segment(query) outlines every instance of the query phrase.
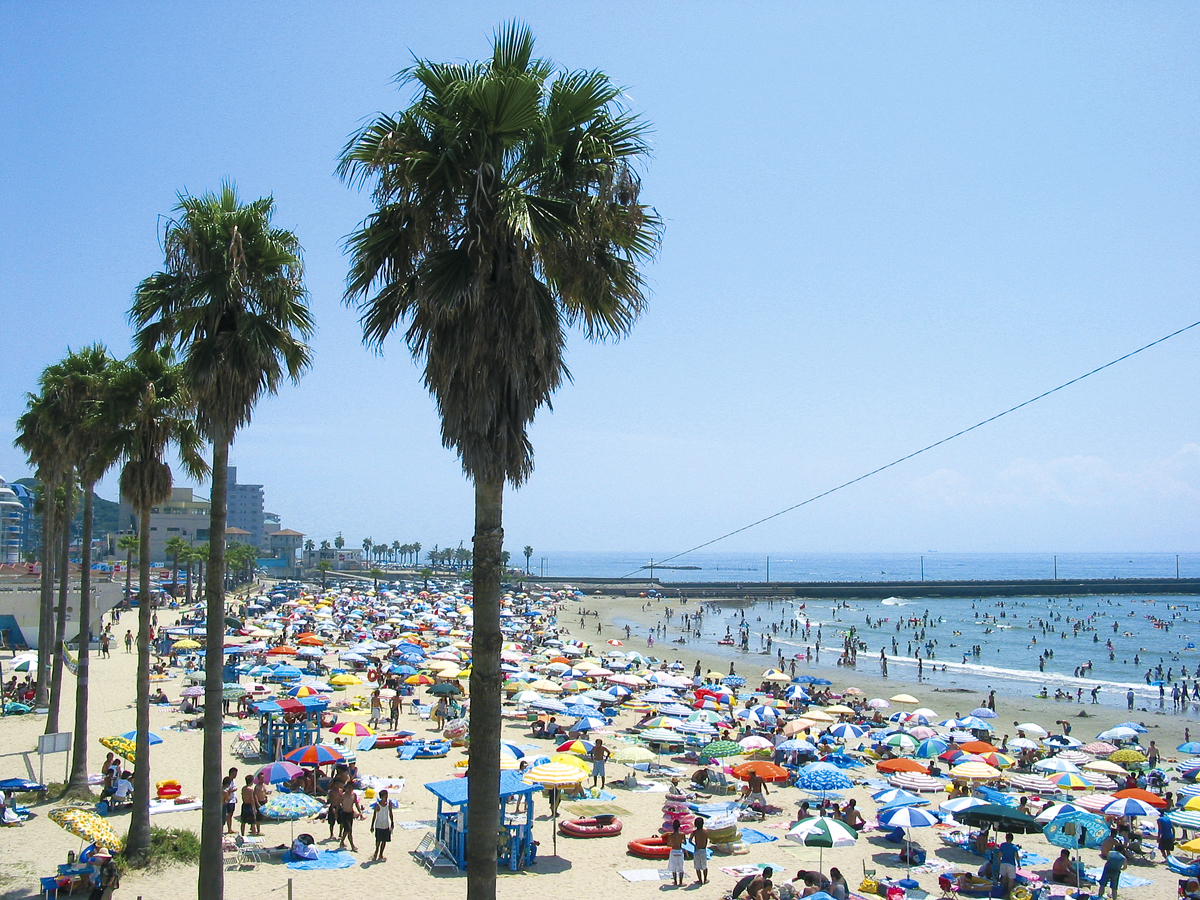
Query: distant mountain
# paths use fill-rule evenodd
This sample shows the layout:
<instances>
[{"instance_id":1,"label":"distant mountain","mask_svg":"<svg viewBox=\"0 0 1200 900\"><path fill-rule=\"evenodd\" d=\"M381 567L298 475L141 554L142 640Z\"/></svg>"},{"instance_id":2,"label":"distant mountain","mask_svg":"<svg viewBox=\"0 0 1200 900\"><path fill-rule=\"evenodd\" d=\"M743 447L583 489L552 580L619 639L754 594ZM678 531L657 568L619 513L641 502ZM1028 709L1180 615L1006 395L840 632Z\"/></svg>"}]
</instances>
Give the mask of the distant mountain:
<instances>
[{"instance_id":1,"label":"distant mountain","mask_svg":"<svg viewBox=\"0 0 1200 900\"><path fill-rule=\"evenodd\" d=\"M93 534L97 539L118 530L119 512L119 503L104 499L93 492ZM73 535L78 536L82 531L82 503L79 502L72 528ZM31 526L35 533L35 543L40 542L41 526L41 516L35 512ZM33 491L39 486L36 479L28 477L15 480Z\"/></svg>"}]
</instances>

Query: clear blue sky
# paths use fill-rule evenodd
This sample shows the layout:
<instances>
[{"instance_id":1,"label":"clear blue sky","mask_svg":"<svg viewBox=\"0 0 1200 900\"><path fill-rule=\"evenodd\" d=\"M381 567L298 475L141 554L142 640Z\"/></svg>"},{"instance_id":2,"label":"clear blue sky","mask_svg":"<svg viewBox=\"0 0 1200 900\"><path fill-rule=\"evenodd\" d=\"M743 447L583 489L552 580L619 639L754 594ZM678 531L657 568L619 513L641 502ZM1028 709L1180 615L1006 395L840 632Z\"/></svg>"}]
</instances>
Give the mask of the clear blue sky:
<instances>
[{"instance_id":1,"label":"clear blue sky","mask_svg":"<svg viewBox=\"0 0 1200 900\"><path fill-rule=\"evenodd\" d=\"M407 105L390 79L416 55L438 60L482 58L495 25L516 15L534 27L541 53L568 67L605 69L655 128L644 194L667 222L648 312L627 341L593 347L574 334L568 359L575 377L532 428L537 468L528 486L506 497L506 548L680 550L799 501L1034 395L1199 318L1200 8L1190 3L1131 4L216 3L195 4L3 4L0 79L0 307L5 327L0 412L0 474L12 480L29 472L11 442L14 422L42 367L97 339L121 355L130 347L125 315L134 284L161 265L157 234L179 191L203 192L232 177L244 196L275 195L280 223L303 241L317 329L314 368L299 385L263 402L232 450L241 480L266 483L268 507L306 535L454 545L472 535L472 493L452 452L441 448L434 409L401 342L377 357L362 348L355 313L341 304L346 262L339 245L370 207L333 175L340 148L365 117ZM1200 548L1200 328L1006 419L727 543L729 550L1195 551Z\"/></svg>"}]
</instances>

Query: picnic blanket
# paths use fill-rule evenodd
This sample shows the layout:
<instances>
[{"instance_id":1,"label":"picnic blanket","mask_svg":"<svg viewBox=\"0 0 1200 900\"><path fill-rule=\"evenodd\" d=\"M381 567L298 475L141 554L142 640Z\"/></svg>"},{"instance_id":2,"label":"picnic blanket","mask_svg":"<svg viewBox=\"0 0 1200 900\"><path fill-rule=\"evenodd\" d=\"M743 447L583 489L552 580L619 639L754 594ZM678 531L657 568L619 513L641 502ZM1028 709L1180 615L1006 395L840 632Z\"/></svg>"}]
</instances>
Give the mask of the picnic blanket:
<instances>
[{"instance_id":1,"label":"picnic blanket","mask_svg":"<svg viewBox=\"0 0 1200 900\"><path fill-rule=\"evenodd\" d=\"M349 851L339 850L323 850L318 850L318 858L314 860L297 859L290 851L283 854L282 858L289 868L303 870L330 869L339 869L351 867L356 864L357 860Z\"/></svg>"},{"instance_id":2,"label":"picnic blanket","mask_svg":"<svg viewBox=\"0 0 1200 900\"><path fill-rule=\"evenodd\" d=\"M394 827L404 830L413 830L425 828L434 828L437 823L433 820L417 820L411 821L396 822Z\"/></svg>"},{"instance_id":3,"label":"picnic blanket","mask_svg":"<svg viewBox=\"0 0 1200 900\"><path fill-rule=\"evenodd\" d=\"M778 837L773 835L769 835L754 829L744 828L740 830L741 836L741 841L746 844L756 844L777 841Z\"/></svg>"},{"instance_id":4,"label":"picnic blanket","mask_svg":"<svg viewBox=\"0 0 1200 900\"><path fill-rule=\"evenodd\" d=\"M735 878L742 878L748 875L754 875L763 869L768 867L772 868L774 872L784 872L785 868L773 863L767 862L768 863L747 864L736 866L729 866L721 867L720 871L725 874Z\"/></svg>"},{"instance_id":5,"label":"picnic blanket","mask_svg":"<svg viewBox=\"0 0 1200 900\"><path fill-rule=\"evenodd\" d=\"M672 879L670 873L665 869L642 869L640 870L619 871L619 873L625 880L633 882L656 881Z\"/></svg>"},{"instance_id":6,"label":"picnic blanket","mask_svg":"<svg viewBox=\"0 0 1200 900\"><path fill-rule=\"evenodd\" d=\"M1139 887L1151 885L1152 881L1132 874L1127 870L1121 872L1120 883L1121 889ZM1085 873L1093 882L1098 882L1102 872L1102 867L1085 868Z\"/></svg>"}]
</instances>

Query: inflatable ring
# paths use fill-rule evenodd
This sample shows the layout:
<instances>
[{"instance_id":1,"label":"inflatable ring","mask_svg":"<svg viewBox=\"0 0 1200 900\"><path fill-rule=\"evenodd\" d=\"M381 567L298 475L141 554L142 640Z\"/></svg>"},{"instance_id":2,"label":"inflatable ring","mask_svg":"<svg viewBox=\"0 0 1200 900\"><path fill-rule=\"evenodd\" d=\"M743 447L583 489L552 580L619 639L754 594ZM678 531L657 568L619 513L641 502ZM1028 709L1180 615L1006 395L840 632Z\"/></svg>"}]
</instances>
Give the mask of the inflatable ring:
<instances>
[{"instance_id":1,"label":"inflatable ring","mask_svg":"<svg viewBox=\"0 0 1200 900\"><path fill-rule=\"evenodd\" d=\"M1031 892L1025 887L1015 887L1010 896L1010 900L1030 900L1031 896Z\"/></svg>"},{"instance_id":2,"label":"inflatable ring","mask_svg":"<svg viewBox=\"0 0 1200 900\"><path fill-rule=\"evenodd\" d=\"M367 675L368 680L373 683L377 681L378 675L375 669L369 669Z\"/></svg>"},{"instance_id":3,"label":"inflatable ring","mask_svg":"<svg viewBox=\"0 0 1200 900\"><path fill-rule=\"evenodd\" d=\"M622 821L614 816L604 816L576 819L564 819L559 822L559 832L566 836L585 838L615 836L620 834L622 830Z\"/></svg>"},{"instance_id":4,"label":"inflatable ring","mask_svg":"<svg viewBox=\"0 0 1200 900\"><path fill-rule=\"evenodd\" d=\"M669 858L671 849L663 837L656 836L629 841L627 845L628 853L634 856L645 859L661 860Z\"/></svg>"}]
</instances>

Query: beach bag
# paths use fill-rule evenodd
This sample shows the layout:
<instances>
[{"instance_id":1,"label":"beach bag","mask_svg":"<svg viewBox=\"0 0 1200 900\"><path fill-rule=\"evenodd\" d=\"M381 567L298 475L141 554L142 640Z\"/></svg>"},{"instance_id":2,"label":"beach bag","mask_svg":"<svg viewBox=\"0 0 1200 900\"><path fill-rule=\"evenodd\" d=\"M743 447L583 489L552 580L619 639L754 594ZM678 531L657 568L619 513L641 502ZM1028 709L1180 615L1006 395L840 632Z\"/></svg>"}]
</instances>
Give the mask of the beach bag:
<instances>
[{"instance_id":1,"label":"beach bag","mask_svg":"<svg viewBox=\"0 0 1200 900\"><path fill-rule=\"evenodd\" d=\"M316 860L318 857L318 850L314 844L314 840L311 835L303 834L298 836L292 843L291 852L296 859L311 860Z\"/></svg>"},{"instance_id":2,"label":"beach bag","mask_svg":"<svg viewBox=\"0 0 1200 900\"><path fill-rule=\"evenodd\" d=\"M860 892L867 894L877 894L879 886L875 879L870 877L868 877L863 879L860 885Z\"/></svg>"},{"instance_id":3,"label":"beach bag","mask_svg":"<svg viewBox=\"0 0 1200 900\"><path fill-rule=\"evenodd\" d=\"M96 804L95 810L97 814L103 817L108 815L110 808L109 800L105 799L100 801Z\"/></svg>"}]
</instances>

